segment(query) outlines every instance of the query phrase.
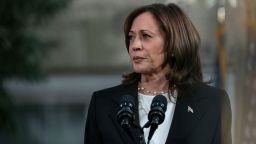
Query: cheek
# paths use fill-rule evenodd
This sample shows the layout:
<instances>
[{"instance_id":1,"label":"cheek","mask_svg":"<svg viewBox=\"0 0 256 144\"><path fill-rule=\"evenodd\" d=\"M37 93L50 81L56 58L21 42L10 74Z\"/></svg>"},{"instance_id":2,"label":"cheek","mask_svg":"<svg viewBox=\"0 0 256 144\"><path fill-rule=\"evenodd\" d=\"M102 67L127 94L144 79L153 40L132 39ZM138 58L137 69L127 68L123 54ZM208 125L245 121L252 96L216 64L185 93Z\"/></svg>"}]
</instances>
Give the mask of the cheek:
<instances>
[{"instance_id":1,"label":"cheek","mask_svg":"<svg viewBox=\"0 0 256 144\"><path fill-rule=\"evenodd\" d=\"M151 56L159 59L163 59L161 58L164 57L164 53L165 53L164 49L159 47L155 47L155 49L152 49L151 53L150 51Z\"/></svg>"},{"instance_id":2,"label":"cheek","mask_svg":"<svg viewBox=\"0 0 256 144\"><path fill-rule=\"evenodd\" d=\"M158 47L154 53L156 58L157 58L157 61L163 63L165 56L165 51L163 45L162 45Z\"/></svg>"},{"instance_id":3,"label":"cheek","mask_svg":"<svg viewBox=\"0 0 256 144\"><path fill-rule=\"evenodd\" d=\"M164 56L165 55L162 54L158 55L157 60L158 63L162 64L164 60Z\"/></svg>"},{"instance_id":4,"label":"cheek","mask_svg":"<svg viewBox=\"0 0 256 144\"><path fill-rule=\"evenodd\" d=\"M163 52L159 53L152 55L151 60L152 58L152 63L157 66L162 65L164 63L164 59L165 57Z\"/></svg>"}]
</instances>

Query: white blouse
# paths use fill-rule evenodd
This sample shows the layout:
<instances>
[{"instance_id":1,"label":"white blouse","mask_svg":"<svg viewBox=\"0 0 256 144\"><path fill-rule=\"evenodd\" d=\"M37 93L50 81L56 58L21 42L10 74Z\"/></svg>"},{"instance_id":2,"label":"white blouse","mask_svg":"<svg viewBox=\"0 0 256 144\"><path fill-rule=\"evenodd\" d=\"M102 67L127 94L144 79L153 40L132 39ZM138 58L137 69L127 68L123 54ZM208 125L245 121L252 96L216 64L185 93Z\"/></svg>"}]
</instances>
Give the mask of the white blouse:
<instances>
[{"instance_id":1,"label":"white blouse","mask_svg":"<svg viewBox=\"0 0 256 144\"><path fill-rule=\"evenodd\" d=\"M150 144L163 144L166 142L167 138L170 128L174 112L175 106L176 104L170 101L167 95L169 95L166 93L164 94L163 94L167 99L167 109L165 113L165 118L162 124L160 124L154 133L150 141ZM149 114L151 104L154 97L154 96L147 95L140 93L138 93L139 99L139 115L140 125L142 126L146 125L145 124L148 120L148 112ZM144 136L147 144L149 132L150 131L150 127L148 128L144 128Z\"/></svg>"}]
</instances>

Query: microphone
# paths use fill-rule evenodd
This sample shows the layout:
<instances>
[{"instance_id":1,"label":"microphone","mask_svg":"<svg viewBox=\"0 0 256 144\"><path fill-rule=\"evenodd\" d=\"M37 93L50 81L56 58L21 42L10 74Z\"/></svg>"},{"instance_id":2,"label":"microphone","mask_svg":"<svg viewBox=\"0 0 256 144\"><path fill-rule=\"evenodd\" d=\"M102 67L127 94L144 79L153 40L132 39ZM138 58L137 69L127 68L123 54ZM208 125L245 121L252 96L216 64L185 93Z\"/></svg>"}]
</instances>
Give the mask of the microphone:
<instances>
[{"instance_id":1,"label":"microphone","mask_svg":"<svg viewBox=\"0 0 256 144\"><path fill-rule=\"evenodd\" d=\"M148 143L149 143L155 131L162 122L163 124L163 122L165 118L165 112L167 108L167 99L162 95L157 95L157 97L156 95L152 101L151 106L151 110L149 111L148 118L149 122L145 125L151 126L150 129L149 135L148 138Z\"/></svg>"},{"instance_id":2,"label":"microphone","mask_svg":"<svg viewBox=\"0 0 256 144\"><path fill-rule=\"evenodd\" d=\"M122 99L121 100L119 107L119 109L117 113L117 120L119 124L120 122L121 127L124 128L130 128L133 123L135 119L134 110L135 102L134 97L133 97L130 95L124 95Z\"/></svg>"}]
</instances>

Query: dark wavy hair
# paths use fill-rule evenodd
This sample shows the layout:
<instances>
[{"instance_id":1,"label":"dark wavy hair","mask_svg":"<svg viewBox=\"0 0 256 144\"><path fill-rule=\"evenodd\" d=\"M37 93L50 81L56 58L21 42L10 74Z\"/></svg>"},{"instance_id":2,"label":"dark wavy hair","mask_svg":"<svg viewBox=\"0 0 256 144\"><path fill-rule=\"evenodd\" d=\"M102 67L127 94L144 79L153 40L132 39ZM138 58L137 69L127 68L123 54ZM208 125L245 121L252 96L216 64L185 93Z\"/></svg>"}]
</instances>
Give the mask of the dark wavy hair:
<instances>
[{"instance_id":1,"label":"dark wavy hair","mask_svg":"<svg viewBox=\"0 0 256 144\"><path fill-rule=\"evenodd\" d=\"M202 82L202 75L200 59L199 55L200 37L198 32L194 26L191 21L181 9L175 4L170 3L166 5L162 4L152 4L143 6L136 9L129 14L126 19L124 25L124 29L125 41L127 50L129 50L129 32L133 23L134 19L141 14L146 12L150 12L158 23L160 29L164 32L165 36L165 59L162 68L168 64L171 68L170 73L165 76L169 82L169 87L175 86L179 89L184 88L193 84L196 82ZM136 82L140 81L141 74L134 72L127 74L123 75L123 79L122 84L127 85Z\"/></svg>"}]
</instances>

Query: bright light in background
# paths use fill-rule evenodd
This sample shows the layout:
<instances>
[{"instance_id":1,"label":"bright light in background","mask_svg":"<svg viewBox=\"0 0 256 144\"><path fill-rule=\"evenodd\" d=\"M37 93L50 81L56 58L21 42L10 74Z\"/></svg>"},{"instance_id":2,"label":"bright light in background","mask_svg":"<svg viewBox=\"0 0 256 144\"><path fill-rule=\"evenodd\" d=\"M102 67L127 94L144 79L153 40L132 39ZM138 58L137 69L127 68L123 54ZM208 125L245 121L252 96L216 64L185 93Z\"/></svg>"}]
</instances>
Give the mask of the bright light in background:
<instances>
[{"instance_id":1,"label":"bright light in background","mask_svg":"<svg viewBox=\"0 0 256 144\"><path fill-rule=\"evenodd\" d=\"M219 9L218 7L217 18L219 23L223 23L225 20L225 8L224 7L220 7Z\"/></svg>"}]
</instances>

